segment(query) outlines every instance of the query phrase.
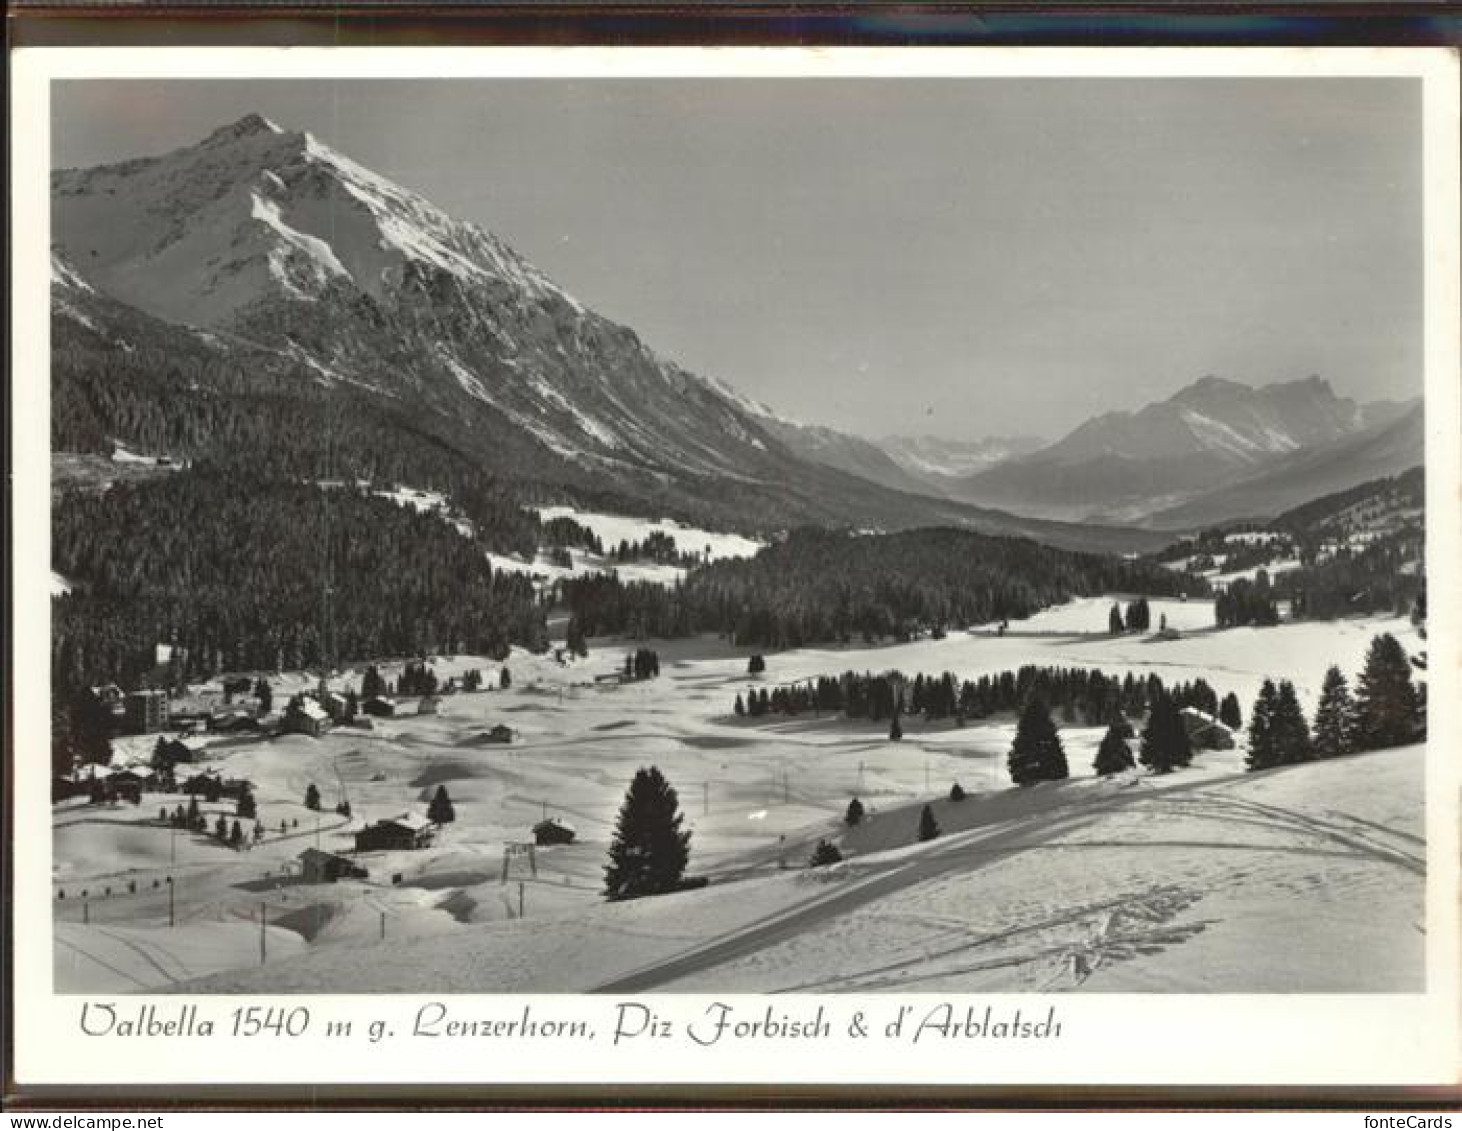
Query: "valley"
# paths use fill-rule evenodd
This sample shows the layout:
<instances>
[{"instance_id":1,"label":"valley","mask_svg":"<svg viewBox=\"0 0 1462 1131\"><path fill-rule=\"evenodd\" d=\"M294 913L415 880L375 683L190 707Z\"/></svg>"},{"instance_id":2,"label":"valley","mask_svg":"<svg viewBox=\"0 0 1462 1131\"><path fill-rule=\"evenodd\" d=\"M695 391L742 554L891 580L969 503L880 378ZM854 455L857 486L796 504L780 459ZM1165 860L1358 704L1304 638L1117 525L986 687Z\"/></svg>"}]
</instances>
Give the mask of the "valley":
<instances>
[{"instance_id":1,"label":"valley","mask_svg":"<svg viewBox=\"0 0 1462 1131\"><path fill-rule=\"evenodd\" d=\"M1299 348L1264 366L1269 383L1178 372L1200 361L1183 350L1131 387L1097 388L1079 348L1045 364L1070 397L1055 420L947 413L977 386L991 409L1035 373L978 365L979 340L879 377L839 333L800 360L822 372L820 406L858 430L785 417L718 376L697 374L577 297L504 239L298 129L253 112L170 149L51 174L50 874L54 988L61 993L953 992L1374 993L1424 989L1427 639L1422 401L1293 369ZM1051 344L1046 280L1020 301L1034 356ZM672 255L677 286L706 285L709 323L742 311ZM777 356L754 377L800 381L796 358ZM782 265L771 261L737 284L748 294ZM949 369L942 401L919 366Z\"/></svg>"},{"instance_id":2,"label":"valley","mask_svg":"<svg viewBox=\"0 0 1462 1131\"><path fill-rule=\"evenodd\" d=\"M1106 633L1107 598L1088 598L1018 621L897 645L769 652L762 676L747 676L748 651L711 638L648 642L660 655L661 675L641 682L606 681L637 643L595 639L586 658L511 653L509 688L441 696L434 715L398 696L396 716L322 734L211 738L188 771L251 781L265 837L244 851L156 822L157 810L187 799L146 792L140 805L63 803L55 808L56 986L64 992L202 991L445 992L636 990L1079 989L1344 991L1417 986L1421 971L1421 747L1387 750L1261 774L1244 774L1242 749L1196 753L1192 766L1169 776L1094 777L1090 764L1104 726L1061 725L1071 781L1014 788L1005 767L1015 720L927 721L910 715L896 743L880 724L836 716L737 718L730 701L753 686L784 686L847 670L976 673L1030 664L1093 667L1176 682L1201 676L1248 707L1267 674L1289 672L1312 715L1327 662L1358 670L1373 634L1392 631L1415 647L1411 626L1395 617L1215 631L1208 601L1153 601L1177 638ZM690 874L710 881L705 889L611 904L599 895L615 815L634 771L653 763L677 789L691 839ZM353 834L379 818L421 812L444 785L456 812L429 849L355 852ZM504 883L504 849L549 817L573 826L574 843L536 849L535 868L514 856ZM367 878L313 883L299 873L308 848L341 854L367 870ZM501 668L487 657L433 657L430 665L443 681L477 667L493 689ZM1288 910L1299 897L1314 941L1301 964L1277 944L1302 927ZM844 863L809 871L806 860L824 837L842 845ZM932 803L943 834L925 845L915 841L918 808ZM273 677L276 702L315 685L310 673ZM869 812L857 828L840 820L855 795ZM511 743L485 743L488 727L509 725ZM332 687L360 686L359 670L331 676ZM311 782L324 798L318 814L302 803ZM207 822L234 805L203 802ZM193 694L217 701L221 687L203 684ZM957 781L969 796L958 803L945 797ZM1385 953L1384 974L1360 955Z\"/></svg>"}]
</instances>

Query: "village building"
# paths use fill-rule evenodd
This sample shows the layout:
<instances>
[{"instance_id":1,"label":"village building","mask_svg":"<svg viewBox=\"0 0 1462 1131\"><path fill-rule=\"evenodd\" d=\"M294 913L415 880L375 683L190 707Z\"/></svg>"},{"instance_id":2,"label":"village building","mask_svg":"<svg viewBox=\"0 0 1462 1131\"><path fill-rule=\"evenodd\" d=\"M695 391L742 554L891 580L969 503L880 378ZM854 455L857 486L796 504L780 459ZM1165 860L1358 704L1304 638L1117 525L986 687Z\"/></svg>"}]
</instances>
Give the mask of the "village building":
<instances>
[{"instance_id":1,"label":"village building","mask_svg":"<svg viewBox=\"0 0 1462 1131\"><path fill-rule=\"evenodd\" d=\"M396 704L390 699L384 696L374 696L364 701L361 710L371 716L385 718L393 717L396 713Z\"/></svg>"},{"instance_id":2,"label":"village building","mask_svg":"<svg viewBox=\"0 0 1462 1131\"><path fill-rule=\"evenodd\" d=\"M576 830L570 825L558 818L548 818L534 825L532 831L536 846L547 846L573 843L576 837Z\"/></svg>"},{"instance_id":3,"label":"village building","mask_svg":"<svg viewBox=\"0 0 1462 1131\"><path fill-rule=\"evenodd\" d=\"M336 723L341 723L350 716L349 702L345 696L338 692L328 691L317 698L331 720Z\"/></svg>"},{"instance_id":4,"label":"village building","mask_svg":"<svg viewBox=\"0 0 1462 1131\"><path fill-rule=\"evenodd\" d=\"M330 721L328 713L315 699L305 696L300 696L291 701L284 713L281 722L281 729L287 733L298 733L318 738L329 729Z\"/></svg>"},{"instance_id":5,"label":"village building","mask_svg":"<svg viewBox=\"0 0 1462 1131\"><path fill-rule=\"evenodd\" d=\"M311 847L299 853L301 876L308 883L336 882L342 879L366 879L369 873L348 857Z\"/></svg>"},{"instance_id":6,"label":"village building","mask_svg":"<svg viewBox=\"0 0 1462 1131\"><path fill-rule=\"evenodd\" d=\"M168 697L165 691L158 689L148 689L128 694L125 699L124 714L126 728L133 733L156 733L165 729L168 719Z\"/></svg>"},{"instance_id":7,"label":"village building","mask_svg":"<svg viewBox=\"0 0 1462 1131\"><path fill-rule=\"evenodd\" d=\"M354 833L356 852L388 850L413 850L428 847L433 842L437 826L432 822L419 818L404 816L381 820Z\"/></svg>"}]
</instances>

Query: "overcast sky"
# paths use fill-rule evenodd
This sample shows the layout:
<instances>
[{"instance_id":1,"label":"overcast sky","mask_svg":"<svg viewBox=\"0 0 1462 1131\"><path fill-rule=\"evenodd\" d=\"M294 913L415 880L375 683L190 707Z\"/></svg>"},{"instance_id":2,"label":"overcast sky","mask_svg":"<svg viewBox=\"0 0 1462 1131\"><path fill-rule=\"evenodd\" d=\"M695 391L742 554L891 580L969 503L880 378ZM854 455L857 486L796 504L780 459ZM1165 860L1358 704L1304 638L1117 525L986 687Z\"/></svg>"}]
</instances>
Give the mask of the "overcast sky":
<instances>
[{"instance_id":1,"label":"overcast sky","mask_svg":"<svg viewBox=\"0 0 1462 1131\"><path fill-rule=\"evenodd\" d=\"M1422 266L1420 84L1413 80L804 80L764 81L158 81L59 83L53 88L54 164L68 168L166 151L254 110L319 139L507 240L575 295L694 371L716 376L793 417L871 435L926 432L958 439L1022 431L1055 436L1097 411L1137 408L1209 373L1258 384L1319 374L1357 399L1414 396L1422 390Z\"/></svg>"}]
</instances>

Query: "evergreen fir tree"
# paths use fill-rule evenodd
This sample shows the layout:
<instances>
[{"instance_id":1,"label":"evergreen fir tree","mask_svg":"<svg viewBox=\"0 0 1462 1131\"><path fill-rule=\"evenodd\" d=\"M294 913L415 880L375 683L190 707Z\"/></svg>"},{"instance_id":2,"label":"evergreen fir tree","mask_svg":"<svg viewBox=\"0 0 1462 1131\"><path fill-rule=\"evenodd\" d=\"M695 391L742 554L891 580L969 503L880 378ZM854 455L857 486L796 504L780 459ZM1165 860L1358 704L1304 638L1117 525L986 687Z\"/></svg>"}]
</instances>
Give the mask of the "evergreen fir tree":
<instances>
[{"instance_id":1,"label":"evergreen fir tree","mask_svg":"<svg viewBox=\"0 0 1462 1131\"><path fill-rule=\"evenodd\" d=\"M815 868L826 866L840 862L843 858L841 851L834 845L824 839L820 839L817 844L809 862L809 867Z\"/></svg>"},{"instance_id":2,"label":"evergreen fir tree","mask_svg":"<svg viewBox=\"0 0 1462 1131\"><path fill-rule=\"evenodd\" d=\"M746 709L741 695L737 692L734 705L734 712L737 717L744 717L746 713Z\"/></svg>"},{"instance_id":3,"label":"evergreen fir tree","mask_svg":"<svg viewBox=\"0 0 1462 1131\"><path fill-rule=\"evenodd\" d=\"M902 739L903 735L899 714L896 710L892 717L888 737L890 741L898 741Z\"/></svg>"},{"instance_id":4,"label":"evergreen fir tree","mask_svg":"<svg viewBox=\"0 0 1462 1131\"><path fill-rule=\"evenodd\" d=\"M236 805L236 815L241 818L252 819L256 817L256 801L246 784L240 791Z\"/></svg>"},{"instance_id":5,"label":"evergreen fir tree","mask_svg":"<svg viewBox=\"0 0 1462 1131\"><path fill-rule=\"evenodd\" d=\"M953 802L959 802L965 800L967 796L966 792L957 781L952 786L949 795L949 800Z\"/></svg>"},{"instance_id":6,"label":"evergreen fir tree","mask_svg":"<svg viewBox=\"0 0 1462 1131\"><path fill-rule=\"evenodd\" d=\"M439 825L446 825L455 821L455 809L444 784L439 786L429 805L427 815L429 820Z\"/></svg>"},{"instance_id":7,"label":"evergreen fir tree","mask_svg":"<svg viewBox=\"0 0 1462 1131\"><path fill-rule=\"evenodd\" d=\"M1095 772L1100 776L1106 776L1132 769L1135 765L1134 758L1122 732L1116 725L1109 726L1098 749L1093 765Z\"/></svg>"},{"instance_id":8,"label":"evergreen fir tree","mask_svg":"<svg viewBox=\"0 0 1462 1131\"><path fill-rule=\"evenodd\" d=\"M940 826L935 818L930 805L926 804L922 809L919 821L917 837L919 842L926 842L937 838L941 832Z\"/></svg>"},{"instance_id":9,"label":"evergreen fir tree","mask_svg":"<svg viewBox=\"0 0 1462 1131\"><path fill-rule=\"evenodd\" d=\"M1018 721L1016 732L1008 757L1008 769L1012 779L1018 785L1025 785L1044 780L1063 780L1068 777L1068 766L1058 732L1043 701L1033 697L1027 704Z\"/></svg>"},{"instance_id":10,"label":"evergreen fir tree","mask_svg":"<svg viewBox=\"0 0 1462 1131\"><path fill-rule=\"evenodd\" d=\"M229 833L229 828L227 820L221 813L218 817L214 827L214 834L217 839L221 841L226 841Z\"/></svg>"},{"instance_id":11,"label":"evergreen fir tree","mask_svg":"<svg viewBox=\"0 0 1462 1131\"><path fill-rule=\"evenodd\" d=\"M321 807L321 800L319 790L312 781L308 786L305 795L304 804L307 809L318 811Z\"/></svg>"},{"instance_id":12,"label":"evergreen fir tree","mask_svg":"<svg viewBox=\"0 0 1462 1131\"><path fill-rule=\"evenodd\" d=\"M849 803L845 812L844 823L850 827L854 827L861 823L865 815L865 808L860 800L855 797Z\"/></svg>"},{"instance_id":13,"label":"evergreen fir tree","mask_svg":"<svg viewBox=\"0 0 1462 1131\"><path fill-rule=\"evenodd\" d=\"M1114 603L1110 611L1109 618L1109 632L1113 635L1121 635L1125 631L1125 627L1120 606Z\"/></svg>"},{"instance_id":14,"label":"evergreen fir tree","mask_svg":"<svg viewBox=\"0 0 1462 1131\"><path fill-rule=\"evenodd\" d=\"M268 715L272 708L272 687L262 676L257 682L255 688L255 694L258 700L258 710L260 715Z\"/></svg>"},{"instance_id":15,"label":"evergreen fir tree","mask_svg":"<svg viewBox=\"0 0 1462 1131\"><path fill-rule=\"evenodd\" d=\"M1246 766L1251 771L1267 769L1280 764L1272 732L1274 715L1277 707L1278 691L1273 681L1266 678L1250 713L1248 751Z\"/></svg>"},{"instance_id":16,"label":"evergreen fir tree","mask_svg":"<svg viewBox=\"0 0 1462 1131\"><path fill-rule=\"evenodd\" d=\"M1388 633L1374 637L1368 649L1365 668L1358 681L1355 698L1356 746L1360 749L1379 749L1401 745L1415 741L1423 726L1418 693L1411 679L1410 663L1402 646L1394 636Z\"/></svg>"},{"instance_id":17,"label":"evergreen fir tree","mask_svg":"<svg viewBox=\"0 0 1462 1131\"><path fill-rule=\"evenodd\" d=\"M611 900L673 892L680 884L689 859L690 832L682 829L683 817L679 810L677 794L657 768L653 766L638 771L627 792L618 817L610 851L610 862L606 869L605 893Z\"/></svg>"},{"instance_id":18,"label":"evergreen fir tree","mask_svg":"<svg viewBox=\"0 0 1462 1131\"><path fill-rule=\"evenodd\" d=\"M566 629L566 646L571 653L582 658L588 655L587 639L580 623L576 617L570 617Z\"/></svg>"},{"instance_id":19,"label":"evergreen fir tree","mask_svg":"<svg viewBox=\"0 0 1462 1131\"><path fill-rule=\"evenodd\" d=\"M237 850L241 848L244 842L244 836L241 825L237 819L233 822L229 837L229 842L230 846Z\"/></svg>"},{"instance_id":20,"label":"evergreen fir tree","mask_svg":"<svg viewBox=\"0 0 1462 1131\"><path fill-rule=\"evenodd\" d=\"M751 675L758 675L764 673L766 669L766 663L763 655L759 653L753 655L749 658L747 672Z\"/></svg>"},{"instance_id":21,"label":"evergreen fir tree","mask_svg":"<svg viewBox=\"0 0 1462 1131\"><path fill-rule=\"evenodd\" d=\"M1220 705L1218 713L1219 720L1231 730L1238 731L1242 726L1242 714L1240 705L1235 694L1230 692L1223 699Z\"/></svg>"},{"instance_id":22,"label":"evergreen fir tree","mask_svg":"<svg viewBox=\"0 0 1462 1131\"><path fill-rule=\"evenodd\" d=\"M1274 712L1270 723L1271 742L1279 765L1289 765L1308 761L1312 756L1310 731L1293 684L1286 679L1279 683Z\"/></svg>"},{"instance_id":23,"label":"evergreen fir tree","mask_svg":"<svg viewBox=\"0 0 1462 1131\"><path fill-rule=\"evenodd\" d=\"M1354 707L1345 678L1338 666L1333 665L1326 671L1314 723L1314 751L1318 758L1331 758L1351 752Z\"/></svg>"},{"instance_id":24,"label":"evergreen fir tree","mask_svg":"<svg viewBox=\"0 0 1462 1131\"><path fill-rule=\"evenodd\" d=\"M503 665L500 671L498 687L504 691L508 689L512 686L512 678L509 668L505 665Z\"/></svg>"},{"instance_id":25,"label":"evergreen fir tree","mask_svg":"<svg viewBox=\"0 0 1462 1131\"><path fill-rule=\"evenodd\" d=\"M195 828L201 818L201 814L198 801L196 795L190 797L189 803L186 814L186 823L188 828Z\"/></svg>"},{"instance_id":26,"label":"evergreen fir tree","mask_svg":"<svg viewBox=\"0 0 1462 1131\"><path fill-rule=\"evenodd\" d=\"M1154 773L1164 774L1191 763L1192 748L1182 718L1171 696L1165 691L1160 691L1152 702L1147 722L1141 734L1139 761Z\"/></svg>"}]
</instances>

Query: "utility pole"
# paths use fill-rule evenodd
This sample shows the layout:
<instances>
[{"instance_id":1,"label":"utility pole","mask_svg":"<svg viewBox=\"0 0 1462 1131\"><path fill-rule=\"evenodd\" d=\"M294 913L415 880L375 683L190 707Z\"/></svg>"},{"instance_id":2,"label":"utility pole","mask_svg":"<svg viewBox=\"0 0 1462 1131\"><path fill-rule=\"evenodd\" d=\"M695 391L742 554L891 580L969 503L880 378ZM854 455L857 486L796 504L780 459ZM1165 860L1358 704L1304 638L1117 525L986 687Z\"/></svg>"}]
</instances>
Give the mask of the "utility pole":
<instances>
[{"instance_id":1,"label":"utility pole","mask_svg":"<svg viewBox=\"0 0 1462 1131\"><path fill-rule=\"evenodd\" d=\"M383 942L386 937L386 912L381 909L379 922L380 928L380 938Z\"/></svg>"},{"instance_id":2,"label":"utility pole","mask_svg":"<svg viewBox=\"0 0 1462 1131\"><path fill-rule=\"evenodd\" d=\"M267 918L267 906L264 902L260 902L260 961L261 965L266 964L267 950L267 936L266 932Z\"/></svg>"},{"instance_id":3,"label":"utility pole","mask_svg":"<svg viewBox=\"0 0 1462 1131\"><path fill-rule=\"evenodd\" d=\"M857 792L861 795L864 791L864 772L865 766L864 762L860 760L858 768L858 785Z\"/></svg>"},{"instance_id":4,"label":"utility pole","mask_svg":"<svg viewBox=\"0 0 1462 1131\"><path fill-rule=\"evenodd\" d=\"M175 926L175 884L172 876L168 876L166 880L168 891L168 903L169 925L170 929Z\"/></svg>"},{"instance_id":5,"label":"utility pole","mask_svg":"<svg viewBox=\"0 0 1462 1131\"><path fill-rule=\"evenodd\" d=\"M521 879L518 883L518 918L521 919L525 917L525 884Z\"/></svg>"}]
</instances>

